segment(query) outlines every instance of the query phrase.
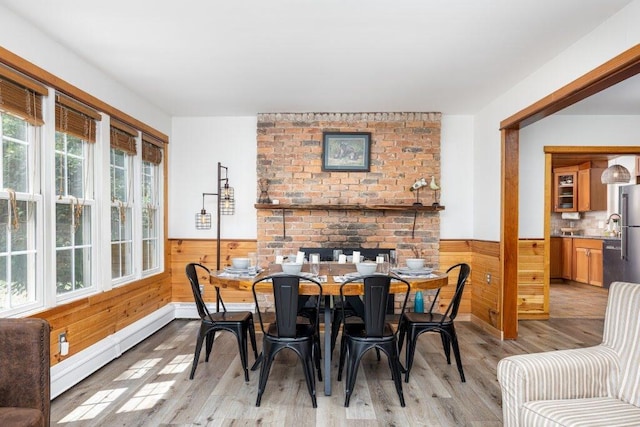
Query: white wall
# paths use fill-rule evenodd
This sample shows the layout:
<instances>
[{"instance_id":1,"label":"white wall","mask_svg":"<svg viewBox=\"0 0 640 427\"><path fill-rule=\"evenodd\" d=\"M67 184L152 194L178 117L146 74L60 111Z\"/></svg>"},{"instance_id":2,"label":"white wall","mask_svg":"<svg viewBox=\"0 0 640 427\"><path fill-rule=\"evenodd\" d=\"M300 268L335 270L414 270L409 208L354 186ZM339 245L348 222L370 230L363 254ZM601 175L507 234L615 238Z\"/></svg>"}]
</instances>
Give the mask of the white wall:
<instances>
[{"instance_id":1,"label":"white wall","mask_svg":"<svg viewBox=\"0 0 640 427\"><path fill-rule=\"evenodd\" d=\"M257 196L256 153L257 135L257 117L219 117L185 118L173 118L170 151L169 190L169 238L197 238L216 239L215 197L205 197L205 209L212 214L212 230L195 230L194 217L202 205L202 192L216 192L216 166L218 161L229 167L231 184L236 190L236 215L221 217L221 238L255 239L257 230L255 203ZM472 196L471 175L473 171L472 155L473 151L473 116L442 116L441 155L441 204L447 208L441 214L441 238L469 238L472 234Z\"/></svg>"},{"instance_id":2,"label":"white wall","mask_svg":"<svg viewBox=\"0 0 640 427\"><path fill-rule=\"evenodd\" d=\"M440 234L441 239L463 239L473 237L473 185L474 171L473 116L459 116L443 115L441 126L441 203L446 209L440 212L441 225Z\"/></svg>"},{"instance_id":3,"label":"white wall","mask_svg":"<svg viewBox=\"0 0 640 427\"><path fill-rule=\"evenodd\" d=\"M0 5L0 38L2 46L13 53L29 61L50 73L154 128L168 135L170 134L170 118L167 114L137 95L131 88L124 87L112 78L82 59L66 48L56 42L12 12Z\"/></svg>"},{"instance_id":4,"label":"white wall","mask_svg":"<svg viewBox=\"0 0 640 427\"><path fill-rule=\"evenodd\" d=\"M519 219L520 237L527 238L543 238L544 230L544 146L569 146L573 145L590 146L605 146L609 145L632 146L640 146L640 116L587 116L555 115L546 118L521 130L520 135L521 148L520 153L520 215ZM629 159L621 163L633 170L635 168L628 165Z\"/></svg>"},{"instance_id":5,"label":"white wall","mask_svg":"<svg viewBox=\"0 0 640 427\"><path fill-rule=\"evenodd\" d=\"M215 239L217 233L215 196L205 197L205 209L212 214L212 228L208 230L195 230L195 215L202 207L202 193L215 193L217 189L217 162L228 168L230 186L235 189L236 211L234 215L222 215L221 220L221 237L232 239L255 239L257 230L255 203L257 199L256 157L257 153L257 117L175 117L172 121L171 143L169 147L169 238L192 238Z\"/></svg>"},{"instance_id":6,"label":"white wall","mask_svg":"<svg viewBox=\"0 0 640 427\"><path fill-rule=\"evenodd\" d=\"M474 239L499 241L500 237L500 162L501 150L499 126L500 122L628 49L640 42L640 0L636 0L558 56L502 95L498 97L475 116L474 142L475 146L474 157ZM530 180L536 181L542 172L531 165L530 174L521 175L520 185ZM534 232L538 233L542 209L536 209L540 214L530 216L527 221L533 221ZM537 189L529 189L533 194L526 193L521 187L520 198L540 198ZM612 141L609 146L618 143ZM526 149L521 143L521 150ZM525 214L521 208L520 215Z\"/></svg>"}]
</instances>

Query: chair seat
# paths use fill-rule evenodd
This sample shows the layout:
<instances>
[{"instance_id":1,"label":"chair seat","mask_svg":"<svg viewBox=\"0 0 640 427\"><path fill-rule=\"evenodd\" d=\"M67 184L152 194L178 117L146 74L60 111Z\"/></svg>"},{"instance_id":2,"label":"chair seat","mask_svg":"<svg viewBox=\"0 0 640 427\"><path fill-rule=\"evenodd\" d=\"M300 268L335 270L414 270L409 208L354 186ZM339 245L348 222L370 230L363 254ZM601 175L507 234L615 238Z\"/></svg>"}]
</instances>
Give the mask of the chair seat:
<instances>
[{"instance_id":1,"label":"chair seat","mask_svg":"<svg viewBox=\"0 0 640 427\"><path fill-rule=\"evenodd\" d=\"M378 340L386 338L393 339L394 337L394 331L390 323L385 324L382 332L382 336L380 337L367 336L364 323L345 323L344 328L345 328L343 333L353 339L358 340Z\"/></svg>"},{"instance_id":2,"label":"chair seat","mask_svg":"<svg viewBox=\"0 0 640 427\"><path fill-rule=\"evenodd\" d=\"M32 408L10 407L0 408L0 424L4 427L41 427L45 426L45 423L42 411Z\"/></svg>"},{"instance_id":3,"label":"chair seat","mask_svg":"<svg viewBox=\"0 0 640 427\"><path fill-rule=\"evenodd\" d=\"M315 326L309 323L296 323L296 337L291 337L290 340L300 340L313 337L315 330ZM266 331L266 335L277 337L280 339L288 339L285 337L280 337L278 331L277 325L275 322L269 324Z\"/></svg>"},{"instance_id":4,"label":"chair seat","mask_svg":"<svg viewBox=\"0 0 640 427\"><path fill-rule=\"evenodd\" d=\"M524 404L522 410L523 425L549 425L551 419L554 426L574 427L627 426L640 426L640 408L615 398L602 397L600 398L566 399L562 400L531 401Z\"/></svg>"},{"instance_id":5,"label":"chair seat","mask_svg":"<svg viewBox=\"0 0 640 427\"><path fill-rule=\"evenodd\" d=\"M214 321L218 323L231 322L243 322L247 321L252 317L252 313L245 311L241 311L237 312L225 312L211 313L211 317Z\"/></svg>"},{"instance_id":6,"label":"chair seat","mask_svg":"<svg viewBox=\"0 0 640 427\"><path fill-rule=\"evenodd\" d=\"M415 324L419 324L448 323L453 321L449 318L439 313L424 313L408 312L404 314L404 318L409 322Z\"/></svg>"}]
</instances>

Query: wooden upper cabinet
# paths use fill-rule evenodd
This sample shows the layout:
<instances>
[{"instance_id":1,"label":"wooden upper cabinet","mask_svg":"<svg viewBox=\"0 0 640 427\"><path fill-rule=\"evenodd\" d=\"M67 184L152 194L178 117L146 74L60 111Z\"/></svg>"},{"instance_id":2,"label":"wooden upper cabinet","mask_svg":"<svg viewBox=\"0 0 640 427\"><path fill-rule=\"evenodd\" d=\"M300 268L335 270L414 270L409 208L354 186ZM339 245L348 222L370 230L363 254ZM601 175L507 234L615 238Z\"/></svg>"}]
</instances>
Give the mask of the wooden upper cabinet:
<instances>
[{"instance_id":1,"label":"wooden upper cabinet","mask_svg":"<svg viewBox=\"0 0 640 427\"><path fill-rule=\"evenodd\" d=\"M578 171L578 184L577 186L578 196L577 200L579 212L595 211L607 210L607 189L606 184L602 184L601 180L601 176L604 170L603 168L591 168Z\"/></svg>"},{"instance_id":2,"label":"wooden upper cabinet","mask_svg":"<svg viewBox=\"0 0 640 427\"><path fill-rule=\"evenodd\" d=\"M607 209L607 186L601 183L601 175L605 168L597 167L592 167L592 162L585 162L579 165L554 168L554 198L552 206L555 212L575 212L598 211Z\"/></svg>"},{"instance_id":3,"label":"wooden upper cabinet","mask_svg":"<svg viewBox=\"0 0 640 427\"><path fill-rule=\"evenodd\" d=\"M572 171L564 170L569 168L558 168L554 170L554 197L553 208L555 212L573 212L577 211L577 193L576 189L577 183L577 170Z\"/></svg>"}]
</instances>

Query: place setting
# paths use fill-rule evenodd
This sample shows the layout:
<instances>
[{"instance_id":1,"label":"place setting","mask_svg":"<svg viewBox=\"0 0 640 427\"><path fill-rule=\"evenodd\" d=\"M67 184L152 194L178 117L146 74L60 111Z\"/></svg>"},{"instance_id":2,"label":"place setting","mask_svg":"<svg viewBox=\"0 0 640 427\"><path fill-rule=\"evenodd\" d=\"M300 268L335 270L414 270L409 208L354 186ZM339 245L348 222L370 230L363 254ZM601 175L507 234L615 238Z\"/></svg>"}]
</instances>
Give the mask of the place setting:
<instances>
[{"instance_id":1,"label":"place setting","mask_svg":"<svg viewBox=\"0 0 640 427\"><path fill-rule=\"evenodd\" d=\"M400 277L433 277L433 268L427 267L424 266L424 259L418 258L410 258L405 261L406 266L394 268L391 271L396 274Z\"/></svg>"}]
</instances>

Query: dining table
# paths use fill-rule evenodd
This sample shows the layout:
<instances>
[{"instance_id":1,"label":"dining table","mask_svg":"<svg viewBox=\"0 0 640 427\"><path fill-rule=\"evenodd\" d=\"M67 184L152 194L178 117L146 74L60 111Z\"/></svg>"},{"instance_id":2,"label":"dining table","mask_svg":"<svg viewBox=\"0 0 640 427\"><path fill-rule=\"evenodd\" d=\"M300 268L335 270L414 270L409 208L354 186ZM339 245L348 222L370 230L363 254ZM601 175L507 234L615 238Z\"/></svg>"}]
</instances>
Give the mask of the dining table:
<instances>
[{"instance_id":1,"label":"dining table","mask_svg":"<svg viewBox=\"0 0 640 427\"><path fill-rule=\"evenodd\" d=\"M342 282L358 274L354 263L321 262L319 274L315 278L322 284L322 294L325 299L323 312L325 329L324 340L324 390L326 396L330 396L332 387L331 380L331 346L332 298L339 295ZM223 289L227 288L244 291L252 292L254 281L268 275L283 273L280 264L270 264L266 269L255 271L250 270L246 272L228 268L218 271L212 271L210 277L210 283ZM391 273L409 282L412 291L423 291L437 289L448 285L448 275L444 272L430 269L416 270L411 270L407 268L392 268ZM317 286L308 281L300 280L299 295L318 295ZM364 283L356 283L345 290L344 295L364 295ZM405 292L407 286L398 281L391 280L390 293ZM271 288L269 282L261 282L256 288L256 292L270 292ZM308 270L310 264L304 264L300 275L310 277Z\"/></svg>"}]
</instances>

